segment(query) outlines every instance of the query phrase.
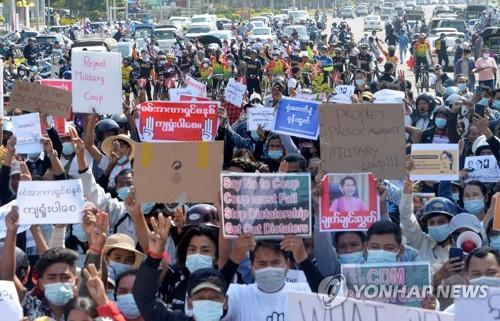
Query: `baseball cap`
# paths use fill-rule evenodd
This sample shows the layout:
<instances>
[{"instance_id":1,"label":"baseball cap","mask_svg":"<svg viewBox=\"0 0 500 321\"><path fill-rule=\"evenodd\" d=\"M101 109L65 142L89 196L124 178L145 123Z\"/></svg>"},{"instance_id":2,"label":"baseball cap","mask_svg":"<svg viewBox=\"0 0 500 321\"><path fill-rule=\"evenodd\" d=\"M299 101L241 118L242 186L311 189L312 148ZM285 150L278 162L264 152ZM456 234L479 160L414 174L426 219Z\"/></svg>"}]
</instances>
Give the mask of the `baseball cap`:
<instances>
[{"instance_id":1,"label":"baseball cap","mask_svg":"<svg viewBox=\"0 0 500 321\"><path fill-rule=\"evenodd\" d=\"M466 213L462 213L455 215L450 222L449 226L449 230L450 234L462 228L465 228L473 231L477 233L482 235L483 230L480 222L477 218L476 216Z\"/></svg>"},{"instance_id":2,"label":"baseball cap","mask_svg":"<svg viewBox=\"0 0 500 321\"><path fill-rule=\"evenodd\" d=\"M227 290L227 285L223 276L220 271L212 268L204 268L195 271L190 275L187 286L187 293L190 298L193 295L197 292L203 289L211 289L221 294L225 295Z\"/></svg>"}]
</instances>

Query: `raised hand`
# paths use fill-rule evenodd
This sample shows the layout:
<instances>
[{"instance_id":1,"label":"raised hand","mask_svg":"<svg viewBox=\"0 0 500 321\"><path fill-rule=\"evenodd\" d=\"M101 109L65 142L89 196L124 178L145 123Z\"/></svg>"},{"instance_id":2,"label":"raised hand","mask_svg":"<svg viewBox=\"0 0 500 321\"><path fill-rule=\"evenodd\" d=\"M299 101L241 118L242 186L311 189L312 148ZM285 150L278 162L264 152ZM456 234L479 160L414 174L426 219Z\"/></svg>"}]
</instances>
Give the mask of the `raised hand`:
<instances>
[{"instance_id":1,"label":"raised hand","mask_svg":"<svg viewBox=\"0 0 500 321\"><path fill-rule=\"evenodd\" d=\"M54 149L53 150L53 145L51 140L49 138L43 137L42 136L41 140L43 147L44 152L46 155L51 154Z\"/></svg>"},{"instance_id":2,"label":"raised hand","mask_svg":"<svg viewBox=\"0 0 500 321\"><path fill-rule=\"evenodd\" d=\"M105 288L101 278L100 274L94 264L89 264L88 267L82 270L83 275L85 278L88 291L91 297L96 303L98 306L106 304L108 301Z\"/></svg>"},{"instance_id":3,"label":"raised hand","mask_svg":"<svg viewBox=\"0 0 500 321\"><path fill-rule=\"evenodd\" d=\"M234 242L232 252L230 258L232 262L239 264L245 257L247 252L255 250L256 242L254 236L251 234L243 234L238 236L238 237Z\"/></svg>"},{"instance_id":4,"label":"raised hand","mask_svg":"<svg viewBox=\"0 0 500 321\"><path fill-rule=\"evenodd\" d=\"M109 223L108 214L102 211L98 211L96 215L96 225L94 229L89 238L89 248L98 252L101 252L104 245L106 241L109 229Z\"/></svg>"},{"instance_id":5,"label":"raised hand","mask_svg":"<svg viewBox=\"0 0 500 321\"><path fill-rule=\"evenodd\" d=\"M128 212L133 216L141 216L142 214L140 203L136 201L135 191L135 187L131 187L130 191L127 196L124 203L126 207Z\"/></svg>"},{"instance_id":6,"label":"raised hand","mask_svg":"<svg viewBox=\"0 0 500 321\"><path fill-rule=\"evenodd\" d=\"M75 155L83 155L83 154L85 150L85 146L83 140L79 137L77 132L75 128L71 127L69 127L69 131L71 139L71 142L73 146L73 149L75 153Z\"/></svg>"},{"instance_id":7,"label":"raised hand","mask_svg":"<svg viewBox=\"0 0 500 321\"><path fill-rule=\"evenodd\" d=\"M201 135L202 141L211 141L213 140L212 129L213 123L212 119L206 119L204 123L204 127L202 129Z\"/></svg>"},{"instance_id":8,"label":"raised hand","mask_svg":"<svg viewBox=\"0 0 500 321\"><path fill-rule=\"evenodd\" d=\"M150 253L152 253L157 256L162 256L163 254L170 230L171 225L172 221L171 217L166 218L160 213L158 217L158 220L153 217L151 219L151 223L153 230L150 237L149 248Z\"/></svg>"},{"instance_id":9,"label":"raised hand","mask_svg":"<svg viewBox=\"0 0 500 321\"><path fill-rule=\"evenodd\" d=\"M91 236L94 231L96 227L96 216L94 212L96 210L91 206L85 206L83 212L83 216L81 225L86 234L88 239L90 240Z\"/></svg>"},{"instance_id":10,"label":"raised hand","mask_svg":"<svg viewBox=\"0 0 500 321\"><path fill-rule=\"evenodd\" d=\"M24 161L20 161L19 164L21 173L20 174L20 181L31 181L32 179L31 173L30 173L28 168L25 162Z\"/></svg>"},{"instance_id":11,"label":"raised hand","mask_svg":"<svg viewBox=\"0 0 500 321\"><path fill-rule=\"evenodd\" d=\"M13 205L10 211L5 218L5 224L8 232L11 232L16 233L19 225L18 222L19 218L18 209L18 207Z\"/></svg>"},{"instance_id":12,"label":"raised hand","mask_svg":"<svg viewBox=\"0 0 500 321\"><path fill-rule=\"evenodd\" d=\"M304 243L302 239L295 235L286 235L282 241L281 240L280 246L282 250L292 252L294 258L296 263L300 264L301 263L307 259L307 254Z\"/></svg>"},{"instance_id":13,"label":"raised hand","mask_svg":"<svg viewBox=\"0 0 500 321\"><path fill-rule=\"evenodd\" d=\"M16 145L17 140L15 136L13 135L8 139L7 144L7 150L9 154L14 155L15 155L16 151L15 147Z\"/></svg>"}]
</instances>

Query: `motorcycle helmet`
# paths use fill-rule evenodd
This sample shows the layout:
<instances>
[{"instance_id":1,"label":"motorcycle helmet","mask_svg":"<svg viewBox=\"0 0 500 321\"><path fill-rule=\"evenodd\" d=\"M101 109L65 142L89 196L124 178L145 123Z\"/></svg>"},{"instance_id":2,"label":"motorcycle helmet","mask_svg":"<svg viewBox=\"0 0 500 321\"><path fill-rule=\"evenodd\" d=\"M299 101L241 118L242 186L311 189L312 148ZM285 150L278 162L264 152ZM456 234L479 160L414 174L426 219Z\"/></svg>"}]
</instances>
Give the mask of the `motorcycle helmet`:
<instances>
[{"instance_id":1,"label":"motorcycle helmet","mask_svg":"<svg viewBox=\"0 0 500 321\"><path fill-rule=\"evenodd\" d=\"M435 197L427 202L424 207L422 217L421 215L420 221L425 224L428 219L436 215L444 215L448 216L451 220L457 213L457 209L455 205L449 199L442 197Z\"/></svg>"},{"instance_id":2,"label":"motorcycle helmet","mask_svg":"<svg viewBox=\"0 0 500 321\"><path fill-rule=\"evenodd\" d=\"M107 118L109 119L104 119L100 121L97 123L95 128L96 138L99 141L103 141L105 137L103 137L107 134L114 135L118 135L120 127L119 126L115 120L111 119Z\"/></svg>"}]
</instances>

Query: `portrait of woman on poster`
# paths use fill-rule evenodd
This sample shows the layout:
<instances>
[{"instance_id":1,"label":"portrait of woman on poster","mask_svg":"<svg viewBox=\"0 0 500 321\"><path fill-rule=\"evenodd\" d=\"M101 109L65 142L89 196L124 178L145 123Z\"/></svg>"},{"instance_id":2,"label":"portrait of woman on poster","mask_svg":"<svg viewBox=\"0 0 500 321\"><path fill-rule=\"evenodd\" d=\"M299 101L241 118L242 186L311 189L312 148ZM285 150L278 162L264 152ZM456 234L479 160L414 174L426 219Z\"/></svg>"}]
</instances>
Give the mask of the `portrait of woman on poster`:
<instances>
[{"instance_id":1,"label":"portrait of woman on poster","mask_svg":"<svg viewBox=\"0 0 500 321\"><path fill-rule=\"evenodd\" d=\"M357 183L354 177L350 176L344 176L340 181L340 189L342 196L335 199L332 203L330 207L330 212L339 212L346 211L351 212L358 211L369 210L365 203L359 198L355 196L357 189Z\"/></svg>"},{"instance_id":2,"label":"portrait of woman on poster","mask_svg":"<svg viewBox=\"0 0 500 321\"><path fill-rule=\"evenodd\" d=\"M450 152L444 151L443 151L440 156L440 172L442 173L449 172L453 171L453 156Z\"/></svg>"}]
</instances>

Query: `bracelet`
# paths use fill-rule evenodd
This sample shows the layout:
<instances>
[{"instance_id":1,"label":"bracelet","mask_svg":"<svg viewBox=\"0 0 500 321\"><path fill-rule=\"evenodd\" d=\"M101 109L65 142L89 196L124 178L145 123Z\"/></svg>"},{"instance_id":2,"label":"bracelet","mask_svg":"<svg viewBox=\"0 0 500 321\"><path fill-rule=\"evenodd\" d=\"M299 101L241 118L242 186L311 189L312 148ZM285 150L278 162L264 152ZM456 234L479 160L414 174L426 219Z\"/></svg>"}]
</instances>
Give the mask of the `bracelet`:
<instances>
[{"instance_id":1,"label":"bracelet","mask_svg":"<svg viewBox=\"0 0 500 321\"><path fill-rule=\"evenodd\" d=\"M93 248L95 247L90 247L89 250L99 254L102 254L102 247L101 249Z\"/></svg>"},{"instance_id":2,"label":"bracelet","mask_svg":"<svg viewBox=\"0 0 500 321\"><path fill-rule=\"evenodd\" d=\"M148 257L149 256L154 259L163 259L163 253L160 254L152 252L153 251L149 251L148 253Z\"/></svg>"}]
</instances>

